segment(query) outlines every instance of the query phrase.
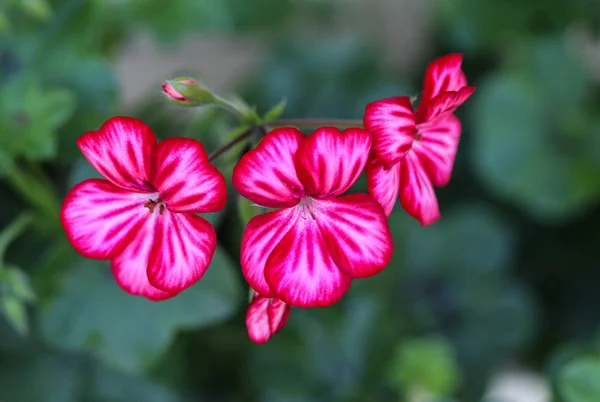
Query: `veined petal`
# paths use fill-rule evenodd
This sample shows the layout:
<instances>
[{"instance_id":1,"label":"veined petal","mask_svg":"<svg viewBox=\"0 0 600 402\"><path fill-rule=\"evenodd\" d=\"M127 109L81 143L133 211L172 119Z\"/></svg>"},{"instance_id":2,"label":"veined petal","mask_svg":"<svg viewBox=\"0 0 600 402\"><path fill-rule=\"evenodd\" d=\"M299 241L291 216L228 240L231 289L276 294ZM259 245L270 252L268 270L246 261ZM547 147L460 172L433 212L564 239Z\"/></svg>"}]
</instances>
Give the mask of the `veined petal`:
<instances>
[{"instance_id":1,"label":"veined petal","mask_svg":"<svg viewBox=\"0 0 600 402\"><path fill-rule=\"evenodd\" d=\"M266 281L279 299L292 306L308 308L309 307L323 307L331 305L338 301L348 290L351 284L351 278L338 268L331 256L315 220L308 217L300 217L275 248L267 260L265 272Z\"/></svg>"},{"instance_id":2,"label":"veined petal","mask_svg":"<svg viewBox=\"0 0 600 402\"><path fill-rule=\"evenodd\" d=\"M435 120L433 123L418 126L418 131L421 136L420 140L414 142L413 149L420 159L432 182L436 186L444 186L450 181L461 132L461 121L454 115L450 114L443 118Z\"/></svg>"},{"instance_id":3,"label":"veined petal","mask_svg":"<svg viewBox=\"0 0 600 402\"><path fill-rule=\"evenodd\" d=\"M438 220L440 216L439 208L436 196L431 181L426 172L418 156L415 152L409 152L401 163L400 186L400 202L404 209L424 226L431 224Z\"/></svg>"},{"instance_id":4,"label":"veined petal","mask_svg":"<svg viewBox=\"0 0 600 402\"><path fill-rule=\"evenodd\" d=\"M375 159L371 158L367 165L366 171L368 188L369 192L382 207L386 216L389 216L397 200L400 186L400 172L401 164L398 163L387 169Z\"/></svg>"},{"instance_id":5,"label":"veined petal","mask_svg":"<svg viewBox=\"0 0 600 402\"><path fill-rule=\"evenodd\" d=\"M113 117L104 123L99 130L85 133L77 140L77 144L86 158L98 172L115 185L122 188L140 192L155 191L148 183L150 176L150 157L152 148L156 143L156 137L150 127L140 120L128 117Z\"/></svg>"},{"instance_id":6,"label":"veined petal","mask_svg":"<svg viewBox=\"0 0 600 402\"><path fill-rule=\"evenodd\" d=\"M75 249L85 257L97 259L110 259L121 253L134 239L141 226L150 214L148 209L144 208L143 204L153 197L153 194L135 193L115 186L106 180L98 179L88 179L76 185L67 195L63 203L60 216L61 222L66 232L68 239Z\"/></svg>"},{"instance_id":7,"label":"veined petal","mask_svg":"<svg viewBox=\"0 0 600 402\"><path fill-rule=\"evenodd\" d=\"M371 195L365 194L353 194L334 199L320 201L318 207L319 212L316 216L316 221L330 253L339 268L353 278L364 278L372 276L378 273L386 267L391 258L393 250L393 242L384 211Z\"/></svg>"},{"instance_id":8,"label":"veined petal","mask_svg":"<svg viewBox=\"0 0 600 402\"><path fill-rule=\"evenodd\" d=\"M443 92L457 91L468 84L465 76L461 69L463 58L462 54L450 54L445 56L438 58L429 64L426 70L423 90L421 104L425 103L437 96Z\"/></svg>"},{"instance_id":9,"label":"veined petal","mask_svg":"<svg viewBox=\"0 0 600 402\"><path fill-rule=\"evenodd\" d=\"M435 97L418 109L416 115L417 123L433 123L438 119L442 119L453 113L461 105L466 101L475 90L475 87L470 86L466 86L455 92L444 92Z\"/></svg>"},{"instance_id":10,"label":"veined petal","mask_svg":"<svg viewBox=\"0 0 600 402\"><path fill-rule=\"evenodd\" d=\"M147 271L150 252L154 243L155 228L159 215L154 213L147 218L144 224L137 233L132 243L118 256L111 261L112 271L119 286L128 293L145 297L150 300L156 301L163 300L173 297L178 293L171 293L160 290L152 286L148 280Z\"/></svg>"},{"instance_id":11,"label":"veined petal","mask_svg":"<svg viewBox=\"0 0 600 402\"><path fill-rule=\"evenodd\" d=\"M147 275L151 285L166 292L174 293L182 291L197 282L204 275L210 264L216 249L216 234L212 225L203 218L193 214L185 213L175 213L165 210L163 214L159 216L155 231L154 244L150 252Z\"/></svg>"},{"instance_id":12,"label":"veined petal","mask_svg":"<svg viewBox=\"0 0 600 402\"><path fill-rule=\"evenodd\" d=\"M201 143L195 140L187 138L171 138L159 142L154 148L152 154L152 171L151 182L159 192L162 199L166 204L168 209L173 212L197 212L201 213L214 212L222 209L226 202L226 183L222 174L213 166L209 163L207 154Z\"/></svg>"},{"instance_id":13,"label":"veined petal","mask_svg":"<svg viewBox=\"0 0 600 402\"><path fill-rule=\"evenodd\" d=\"M267 310L272 334L276 333L283 329L288 320L291 307L279 299L275 298L272 298Z\"/></svg>"},{"instance_id":14,"label":"veined petal","mask_svg":"<svg viewBox=\"0 0 600 402\"><path fill-rule=\"evenodd\" d=\"M265 136L255 149L248 151L240 160L233 170L232 182L237 191L246 198L262 206L270 208L283 208L296 205L299 199L304 193L302 185L298 179L294 165L294 156L304 138L302 132L294 128L280 128L271 131Z\"/></svg>"},{"instance_id":15,"label":"veined petal","mask_svg":"<svg viewBox=\"0 0 600 402\"><path fill-rule=\"evenodd\" d=\"M257 343L265 343L276 333L282 329L285 325L289 316L290 306L277 299L273 299L259 295L249 305L246 317L246 324L249 336L251 340Z\"/></svg>"},{"instance_id":16,"label":"veined petal","mask_svg":"<svg viewBox=\"0 0 600 402\"><path fill-rule=\"evenodd\" d=\"M352 184L358 179L366 164L371 146L372 138L370 133L362 129L356 128L350 128L341 132L335 127L322 127L305 139L299 148L295 158L295 164L299 179L304 185L307 195L320 196L340 195L349 189Z\"/></svg>"},{"instance_id":17,"label":"veined petal","mask_svg":"<svg viewBox=\"0 0 600 402\"><path fill-rule=\"evenodd\" d=\"M372 152L381 162L384 166L389 167L401 160L411 148L415 134L415 117L409 97L392 97L367 104L364 120L365 127L373 136L373 143Z\"/></svg>"},{"instance_id":18,"label":"veined petal","mask_svg":"<svg viewBox=\"0 0 600 402\"><path fill-rule=\"evenodd\" d=\"M249 285L265 297L275 296L265 280L265 269L267 260L273 250L280 242L294 224L298 218L298 214L294 212L294 208L287 208L281 210L270 212L253 217L248 223L243 233L241 245L241 262L242 272Z\"/></svg>"}]
</instances>

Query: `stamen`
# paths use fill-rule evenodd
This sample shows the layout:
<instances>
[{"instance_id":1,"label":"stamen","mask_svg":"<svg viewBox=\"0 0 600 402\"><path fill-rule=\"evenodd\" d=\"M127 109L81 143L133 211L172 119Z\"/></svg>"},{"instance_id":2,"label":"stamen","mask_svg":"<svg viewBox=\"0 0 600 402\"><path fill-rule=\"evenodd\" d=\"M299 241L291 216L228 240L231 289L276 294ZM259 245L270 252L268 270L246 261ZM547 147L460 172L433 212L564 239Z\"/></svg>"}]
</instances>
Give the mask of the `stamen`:
<instances>
[{"instance_id":1,"label":"stamen","mask_svg":"<svg viewBox=\"0 0 600 402\"><path fill-rule=\"evenodd\" d=\"M162 215L165 209L165 206L163 202L160 198L155 199L157 200L148 200L143 206L148 209L152 214L157 207L158 207L159 214L161 214Z\"/></svg>"}]
</instances>

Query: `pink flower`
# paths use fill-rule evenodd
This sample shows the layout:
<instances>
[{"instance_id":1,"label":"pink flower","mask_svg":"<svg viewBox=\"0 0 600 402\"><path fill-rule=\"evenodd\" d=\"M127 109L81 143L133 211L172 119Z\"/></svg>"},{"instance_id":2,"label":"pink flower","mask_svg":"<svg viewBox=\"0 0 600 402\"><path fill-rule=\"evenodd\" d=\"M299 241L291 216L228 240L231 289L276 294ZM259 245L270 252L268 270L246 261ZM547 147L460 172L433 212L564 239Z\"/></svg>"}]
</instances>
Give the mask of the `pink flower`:
<instances>
[{"instance_id":1,"label":"pink flower","mask_svg":"<svg viewBox=\"0 0 600 402\"><path fill-rule=\"evenodd\" d=\"M367 165L367 174L369 190L382 206L389 217L400 191L400 202L404 209L424 226L435 222L440 216L438 204L433 186L445 186L450 180L461 131L461 123L453 113L476 89L468 85L464 74L461 69L462 54L451 54L437 59L428 66L425 76L424 88L419 106L415 112L408 97L394 97L373 102L367 105L364 121L365 128L373 134L373 157Z\"/></svg>"},{"instance_id":2,"label":"pink flower","mask_svg":"<svg viewBox=\"0 0 600 402\"><path fill-rule=\"evenodd\" d=\"M249 284L265 298L277 298L289 305L301 307L328 306L338 301L349 289L352 279L372 276L382 270L388 263L392 255L393 245L384 211L369 194L357 194L342 196L358 178L365 166L371 144L371 135L362 129L349 129L343 132L327 127L318 130L307 138L295 128L276 129L267 134L258 146L244 155L233 171L233 184L240 194L259 205L278 210L259 215L250 220L243 234L241 256L242 271Z\"/></svg>"},{"instance_id":3,"label":"pink flower","mask_svg":"<svg viewBox=\"0 0 600 402\"><path fill-rule=\"evenodd\" d=\"M70 242L77 251L87 258L112 260L112 270L119 285L127 292L154 300L166 299L174 296L200 279L208 268L216 247L216 233L211 224L195 213L216 212L224 207L226 199L226 183L220 172L210 164L203 146L195 140L184 138L171 138L157 143L153 131L140 120L126 117L114 117L107 121L99 130L83 134L76 142L87 160L107 179L88 179L76 185L67 195L61 211L61 221Z\"/></svg>"},{"instance_id":4,"label":"pink flower","mask_svg":"<svg viewBox=\"0 0 600 402\"><path fill-rule=\"evenodd\" d=\"M191 104L192 102L184 96L174 88L171 82L167 82L162 85L164 95L169 98L180 102L187 103ZM197 81L190 79L182 79L176 82L180 84L184 84L193 86L197 86L199 84Z\"/></svg>"},{"instance_id":5,"label":"pink flower","mask_svg":"<svg viewBox=\"0 0 600 402\"><path fill-rule=\"evenodd\" d=\"M290 306L278 299L274 298L264 297L253 290L253 296L246 315L246 324L249 337L253 342L260 343L265 343L275 334L281 330L285 325L288 319L290 311Z\"/></svg>"}]
</instances>

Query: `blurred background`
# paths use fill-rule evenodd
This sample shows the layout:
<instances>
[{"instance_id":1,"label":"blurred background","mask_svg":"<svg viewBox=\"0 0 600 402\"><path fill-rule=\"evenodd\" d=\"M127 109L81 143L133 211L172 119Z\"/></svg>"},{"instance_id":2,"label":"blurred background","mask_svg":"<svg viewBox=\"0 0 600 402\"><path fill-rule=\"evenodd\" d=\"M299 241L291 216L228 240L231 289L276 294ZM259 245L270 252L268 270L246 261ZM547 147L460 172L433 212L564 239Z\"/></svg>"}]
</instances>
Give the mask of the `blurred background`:
<instances>
[{"instance_id":1,"label":"blurred background","mask_svg":"<svg viewBox=\"0 0 600 402\"><path fill-rule=\"evenodd\" d=\"M350 401L463 402L598 402L600 393L600 1L589 0L0 0L0 402ZM458 110L464 129L451 184L438 191L442 215L440 222L423 229L398 206L389 219L396 246L392 264L377 277L356 281L341 302L327 309L293 310L287 327L266 345L254 345L247 337L244 321L248 296L238 262L245 210L230 188L227 210L209 217L219 230L220 245L206 277L174 299L156 304L124 293L115 283L107 262L82 259L69 245L57 217L63 198L73 184L96 175L75 146L75 139L116 114L143 118L163 138L182 135L200 139L210 151L227 142L237 122L221 110L176 108L161 96L161 82L179 75L192 75L223 95L238 94L262 113L287 98L284 118L329 117L361 119L366 103L387 96L419 94L427 63L449 52L464 53L463 69L477 92ZM228 180L236 156L226 154L218 163ZM364 177L355 190L367 190Z\"/></svg>"}]
</instances>

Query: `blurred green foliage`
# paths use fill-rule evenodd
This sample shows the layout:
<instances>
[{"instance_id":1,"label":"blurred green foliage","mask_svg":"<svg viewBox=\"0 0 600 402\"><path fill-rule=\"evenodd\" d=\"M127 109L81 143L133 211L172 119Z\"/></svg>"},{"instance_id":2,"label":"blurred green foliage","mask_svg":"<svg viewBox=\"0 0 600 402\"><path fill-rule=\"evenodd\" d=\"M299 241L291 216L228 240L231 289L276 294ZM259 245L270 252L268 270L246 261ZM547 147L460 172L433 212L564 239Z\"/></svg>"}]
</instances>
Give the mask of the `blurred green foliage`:
<instances>
[{"instance_id":1,"label":"blurred green foliage","mask_svg":"<svg viewBox=\"0 0 600 402\"><path fill-rule=\"evenodd\" d=\"M388 65L371 26L342 29L348 4L326 0L295 1L255 0L4 0L0 5L0 402L157 401L414 401L417 396L429 401L480 401L495 371L515 362L549 377L555 402L593 402L600 400L597 332L600 325L600 131L599 63L588 56L574 32L583 32L589 42L599 44L600 6L596 0L534 0L530 1L432 0L427 52L417 53L410 73L401 75ZM97 175L76 149L75 139L115 114L141 116L161 137L183 135L201 140L211 152L246 130L219 110L201 109L184 119L153 90L146 102L124 111L120 105L118 78L113 65L118 47L139 31L148 32L165 49L191 34L248 36L261 42L268 55L238 91L263 119L316 117L361 118L366 102L389 96L419 94L426 63L447 52L463 52L465 73L477 91L457 113L463 123L463 135L451 184L438 191L443 219L424 229L397 206L389 220L396 247L391 265L376 277L355 282L345 299L329 309L293 310L287 327L266 345L254 345L247 339L244 324L247 293L237 262L244 223L263 210L236 196L231 186L227 210L208 217L219 230L220 247L205 278L173 300L153 303L126 295L116 285L106 262L84 260L70 248L57 218L63 195L77 182ZM236 158L249 145L242 142L215 162L229 180ZM367 191L364 176L352 191Z\"/></svg>"}]
</instances>

